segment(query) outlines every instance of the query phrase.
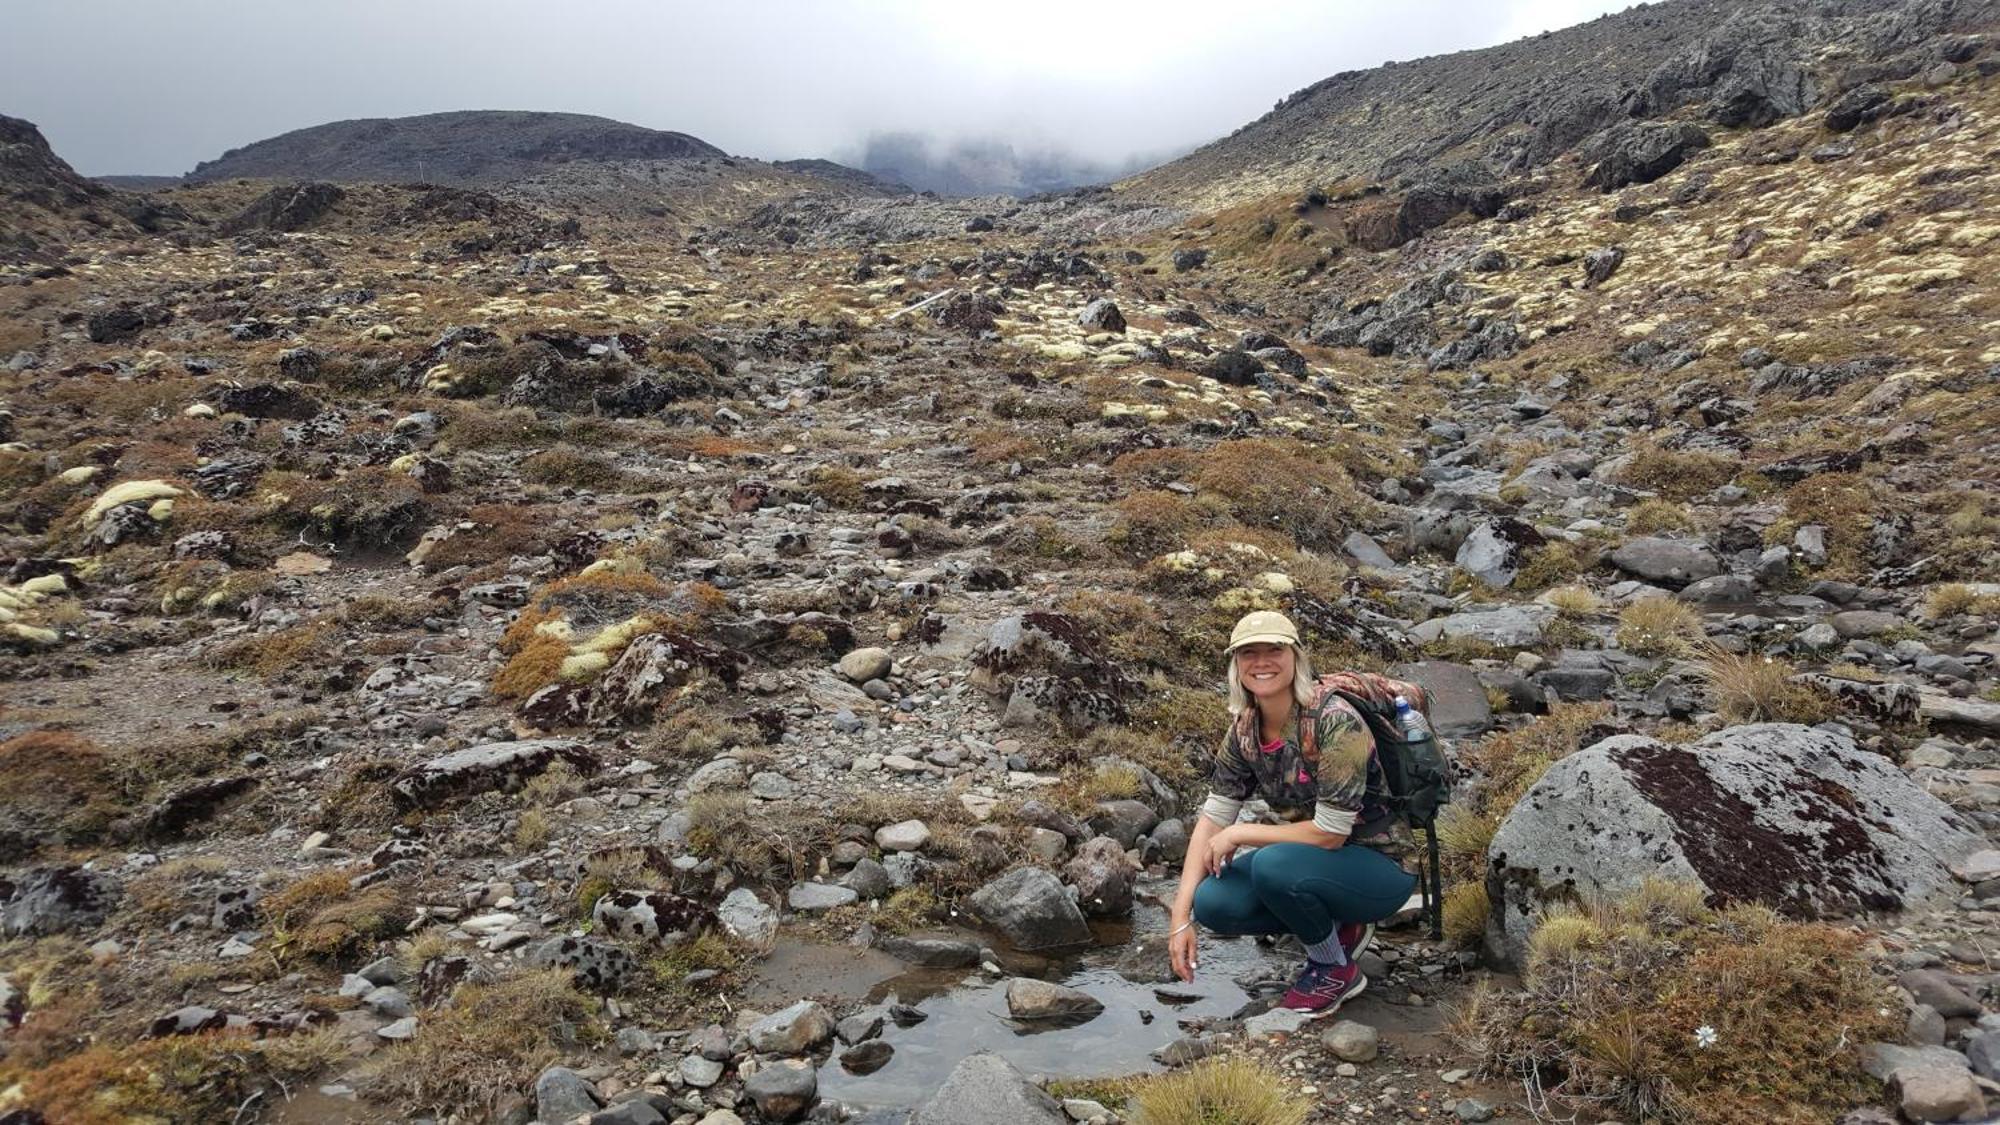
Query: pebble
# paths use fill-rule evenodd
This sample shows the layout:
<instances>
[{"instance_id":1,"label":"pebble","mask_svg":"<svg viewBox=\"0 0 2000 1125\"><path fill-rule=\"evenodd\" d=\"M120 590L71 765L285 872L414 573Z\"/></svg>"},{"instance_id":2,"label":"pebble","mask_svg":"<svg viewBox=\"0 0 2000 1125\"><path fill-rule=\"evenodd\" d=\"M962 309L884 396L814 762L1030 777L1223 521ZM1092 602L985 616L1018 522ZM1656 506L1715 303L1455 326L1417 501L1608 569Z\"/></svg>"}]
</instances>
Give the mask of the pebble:
<instances>
[{"instance_id":1,"label":"pebble","mask_svg":"<svg viewBox=\"0 0 2000 1125\"><path fill-rule=\"evenodd\" d=\"M415 1015L409 1015L398 1019L378 1029L375 1033L381 1039L393 1041L406 1041L416 1036L419 1022Z\"/></svg>"}]
</instances>

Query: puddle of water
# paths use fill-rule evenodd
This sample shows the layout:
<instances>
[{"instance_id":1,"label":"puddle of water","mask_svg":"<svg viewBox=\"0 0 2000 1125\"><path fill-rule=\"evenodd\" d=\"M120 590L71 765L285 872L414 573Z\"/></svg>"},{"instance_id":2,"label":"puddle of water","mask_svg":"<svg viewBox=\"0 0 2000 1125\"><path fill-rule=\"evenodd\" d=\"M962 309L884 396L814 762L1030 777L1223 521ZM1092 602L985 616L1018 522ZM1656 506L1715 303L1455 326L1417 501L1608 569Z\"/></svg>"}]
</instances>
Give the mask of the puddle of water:
<instances>
[{"instance_id":1,"label":"puddle of water","mask_svg":"<svg viewBox=\"0 0 2000 1125\"><path fill-rule=\"evenodd\" d=\"M1201 968L1191 986L1175 981L1150 982L1149 973L1165 978L1164 912L1145 904L1136 911L1137 926L1102 927L1096 932L1101 945L1062 963L1007 960L1010 973L1045 977L1085 992L1105 1004L1102 1013L1077 1025L1027 1025L1012 1020L1006 1015L1005 978L995 980L983 973L912 971L883 979L868 989L863 999L873 1004L910 1004L928 1018L908 1028L887 1022L881 1039L895 1050L887 1065L864 1076L841 1067L837 1051L819 1070L820 1096L860 1108L914 1106L926 1100L963 1058L986 1049L1000 1054L1029 1075L1053 1078L1102 1078L1157 1071L1150 1054L1185 1034L1180 1019L1220 1019L1236 1013L1249 997L1235 980L1269 975L1278 959L1250 939L1203 938ZM1133 937L1150 936L1151 959L1134 960ZM1130 966L1141 981L1130 980L1118 970L1117 964ZM1178 995L1165 1001L1154 990L1167 989Z\"/></svg>"},{"instance_id":2,"label":"puddle of water","mask_svg":"<svg viewBox=\"0 0 2000 1125\"><path fill-rule=\"evenodd\" d=\"M269 1125L374 1125L384 1119L380 1108L372 1108L353 1099L322 1094L315 1087L305 1086L293 1090L289 1099L275 1101L264 1116L258 1119Z\"/></svg>"}]
</instances>

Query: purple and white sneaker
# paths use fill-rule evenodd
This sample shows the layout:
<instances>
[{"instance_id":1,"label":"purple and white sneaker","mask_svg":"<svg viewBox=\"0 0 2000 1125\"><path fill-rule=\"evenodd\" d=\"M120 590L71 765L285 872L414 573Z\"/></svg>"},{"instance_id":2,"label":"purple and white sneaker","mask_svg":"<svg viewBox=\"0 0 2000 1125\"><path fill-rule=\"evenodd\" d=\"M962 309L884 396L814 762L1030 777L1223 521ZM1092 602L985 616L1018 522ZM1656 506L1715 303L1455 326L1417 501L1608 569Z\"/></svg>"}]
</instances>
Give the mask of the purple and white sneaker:
<instances>
[{"instance_id":1,"label":"purple and white sneaker","mask_svg":"<svg viewBox=\"0 0 2000 1125\"><path fill-rule=\"evenodd\" d=\"M1305 968L1278 1005L1282 1008L1305 1012L1314 1018L1334 1012L1347 1000L1364 992L1368 979L1353 962L1340 966L1324 965L1308 960Z\"/></svg>"}]
</instances>

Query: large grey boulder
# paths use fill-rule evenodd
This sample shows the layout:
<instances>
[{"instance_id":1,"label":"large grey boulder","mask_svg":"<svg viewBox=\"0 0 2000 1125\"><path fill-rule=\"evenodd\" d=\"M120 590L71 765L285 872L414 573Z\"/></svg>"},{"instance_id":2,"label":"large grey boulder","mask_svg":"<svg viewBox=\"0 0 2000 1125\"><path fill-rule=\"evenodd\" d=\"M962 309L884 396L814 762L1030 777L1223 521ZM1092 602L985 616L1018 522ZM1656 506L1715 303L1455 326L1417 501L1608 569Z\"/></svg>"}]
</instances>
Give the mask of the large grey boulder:
<instances>
[{"instance_id":1,"label":"large grey boulder","mask_svg":"<svg viewBox=\"0 0 2000 1125\"><path fill-rule=\"evenodd\" d=\"M1532 525L1513 518L1495 518L1477 524L1459 547L1454 564L1495 590L1509 586L1525 562L1527 551L1545 544L1546 540Z\"/></svg>"},{"instance_id":2,"label":"large grey boulder","mask_svg":"<svg viewBox=\"0 0 2000 1125\"><path fill-rule=\"evenodd\" d=\"M797 1060L782 1060L764 1065L745 1082L745 1093L753 1100L763 1120L777 1122L798 1120L810 1109L817 1096L816 1072L810 1063Z\"/></svg>"},{"instance_id":3,"label":"large grey boulder","mask_svg":"<svg viewBox=\"0 0 2000 1125\"><path fill-rule=\"evenodd\" d=\"M1608 193L1632 183L1650 183L1678 167L1694 152L1707 147L1712 143L1706 132L1691 122L1646 122L1622 125L1607 131L1578 151L1583 161L1595 165L1583 184Z\"/></svg>"},{"instance_id":4,"label":"large grey boulder","mask_svg":"<svg viewBox=\"0 0 2000 1125\"><path fill-rule=\"evenodd\" d=\"M1053 873L1040 869L1023 866L984 885L967 900L975 917L999 930L1019 950L1030 951L1084 944L1091 934L1082 913Z\"/></svg>"},{"instance_id":5,"label":"large grey boulder","mask_svg":"<svg viewBox=\"0 0 2000 1125\"><path fill-rule=\"evenodd\" d=\"M1492 706L1478 672L1465 665L1442 661L1424 661L1395 667L1391 672L1395 677L1416 683L1424 688L1430 699L1430 719L1437 733L1446 738L1463 738L1482 734L1493 726Z\"/></svg>"},{"instance_id":6,"label":"large grey boulder","mask_svg":"<svg viewBox=\"0 0 2000 1125\"><path fill-rule=\"evenodd\" d=\"M1611 553L1610 560L1619 569L1651 582L1676 589L1722 572L1721 563L1714 551L1703 542L1659 537L1642 537L1625 543Z\"/></svg>"},{"instance_id":7,"label":"large grey boulder","mask_svg":"<svg viewBox=\"0 0 2000 1125\"><path fill-rule=\"evenodd\" d=\"M538 1075L535 1086L538 1119L549 1122L568 1121L594 1112L603 1104L594 1087L574 1069L552 1065Z\"/></svg>"},{"instance_id":8,"label":"large grey boulder","mask_svg":"<svg viewBox=\"0 0 2000 1125\"><path fill-rule=\"evenodd\" d=\"M1866 911L1898 911L1953 889L1951 864L1981 845L1974 827L1881 756L1862 751L1844 734L1789 723L1730 727L1690 745L1674 745L1635 735L1613 736L1556 763L1506 817L1490 845L1488 888L1495 906L1488 932L1489 949L1504 960L1518 959L1540 907L1574 895L1626 893L1650 876L1696 882L1711 902L1758 901L1797 919L1836 916Z\"/></svg>"},{"instance_id":9,"label":"large grey boulder","mask_svg":"<svg viewBox=\"0 0 2000 1125\"><path fill-rule=\"evenodd\" d=\"M102 874L77 866L59 866L34 870L17 877L0 874L0 937L43 936L92 927L101 922L117 902L121 889Z\"/></svg>"},{"instance_id":10,"label":"large grey boulder","mask_svg":"<svg viewBox=\"0 0 2000 1125\"><path fill-rule=\"evenodd\" d=\"M1454 614L1421 622L1410 630L1412 636L1425 643L1444 638L1467 638L1504 648L1526 648L1539 643L1547 626L1555 619L1557 610L1550 606L1533 603Z\"/></svg>"},{"instance_id":11,"label":"large grey boulder","mask_svg":"<svg viewBox=\"0 0 2000 1125\"><path fill-rule=\"evenodd\" d=\"M930 1100L915 1113L910 1125L1068 1125L1069 1119L1056 1099L1032 1083L1002 1056L983 1051L961 1060Z\"/></svg>"}]
</instances>

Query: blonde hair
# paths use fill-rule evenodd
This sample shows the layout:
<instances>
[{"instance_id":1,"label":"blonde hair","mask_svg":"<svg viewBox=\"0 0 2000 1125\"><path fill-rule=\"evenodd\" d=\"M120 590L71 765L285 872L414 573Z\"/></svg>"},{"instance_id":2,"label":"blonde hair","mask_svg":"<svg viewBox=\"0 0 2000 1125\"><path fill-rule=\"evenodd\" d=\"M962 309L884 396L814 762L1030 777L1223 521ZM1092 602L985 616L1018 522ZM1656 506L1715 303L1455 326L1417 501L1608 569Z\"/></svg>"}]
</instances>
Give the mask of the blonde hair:
<instances>
[{"instance_id":1,"label":"blonde hair","mask_svg":"<svg viewBox=\"0 0 2000 1125\"><path fill-rule=\"evenodd\" d=\"M1315 692L1315 678L1308 655L1301 646L1290 645L1296 663L1292 690L1295 700L1301 706L1310 706ZM1252 705L1248 692L1243 687L1236 654L1230 653L1227 668L1228 712L1233 719Z\"/></svg>"}]
</instances>

